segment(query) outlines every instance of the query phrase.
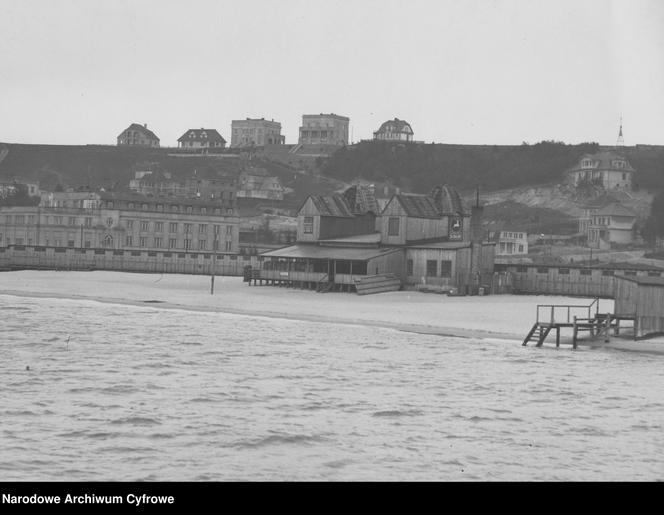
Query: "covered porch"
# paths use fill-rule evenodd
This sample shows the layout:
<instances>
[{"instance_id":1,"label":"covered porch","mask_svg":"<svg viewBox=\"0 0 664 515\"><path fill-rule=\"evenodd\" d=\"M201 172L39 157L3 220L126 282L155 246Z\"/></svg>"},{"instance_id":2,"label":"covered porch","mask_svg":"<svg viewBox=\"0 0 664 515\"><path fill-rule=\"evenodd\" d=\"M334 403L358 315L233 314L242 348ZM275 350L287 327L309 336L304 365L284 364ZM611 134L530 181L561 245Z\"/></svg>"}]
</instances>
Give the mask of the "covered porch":
<instances>
[{"instance_id":1,"label":"covered porch","mask_svg":"<svg viewBox=\"0 0 664 515\"><path fill-rule=\"evenodd\" d=\"M396 271L388 263L388 259L391 255L394 262L395 254L403 254L397 249L325 247L314 245L294 245L285 248L267 252L259 256L260 269L251 271L250 284L259 285L265 284L314 289L320 291L355 291L355 281L374 274L389 272L400 274L400 270Z\"/></svg>"}]
</instances>

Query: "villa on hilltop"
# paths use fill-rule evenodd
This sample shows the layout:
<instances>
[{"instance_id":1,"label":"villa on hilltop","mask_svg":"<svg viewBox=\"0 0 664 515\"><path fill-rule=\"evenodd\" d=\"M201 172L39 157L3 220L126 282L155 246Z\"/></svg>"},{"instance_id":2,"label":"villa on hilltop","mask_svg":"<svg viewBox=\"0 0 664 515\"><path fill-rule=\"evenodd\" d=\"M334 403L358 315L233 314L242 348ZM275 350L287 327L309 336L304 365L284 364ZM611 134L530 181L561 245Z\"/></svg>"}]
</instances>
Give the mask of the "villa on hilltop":
<instances>
[{"instance_id":1,"label":"villa on hilltop","mask_svg":"<svg viewBox=\"0 0 664 515\"><path fill-rule=\"evenodd\" d=\"M266 145L283 145L285 142L285 136L281 135L281 123L263 118L257 119L246 118L245 120L232 120L231 127L231 147L250 147L255 146L262 147Z\"/></svg>"},{"instance_id":2,"label":"villa on hilltop","mask_svg":"<svg viewBox=\"0 0 664 515\"><path fill-rule=\"evenodd\" d=\"M152 131L148 129L147 124L141 125L133 122L129 127L124 130L117 138L117 146L132 146L155 147L160 147L160 140Z\"/></svg>"},{"instance_id":3,"label":"villa on hilltop","mask_svg":"<svg viewBox=\"0 0 664 515\"><path fill-rule=\"evenodd\" d=\"M389 120L383 123L378 130L373 133L374 140L387 141L408 142L412 142L414 133L410 124L404 120L399 120L398 118L394 118L394 120Z\"/></svg>"},{"instance_id":4,"label":"villa on hilltop","mask_svg":"<svg viewBox=\"0 0 664 515\"><path fill-rule=\"evenodd\" d=\"M600 186L607 190L616 189L622 189L631 190L633 183L633 175L635 170L624 156L620 155L617 151L601 151L596 153L583 155L577 164L573 167L565 172L568 183L576 187L584 183L592 184Z\"/></svg>"},{"instance_id":5,"label":"villa on hilltop","mask_svg":"<svg viewBox=\"0 0 664 515\"><path fill-rule=\"evenodd\" d=\"M317 115L302 115L302 125L299 129L299 138L298 143L301 145L322 145L345 146L349 144L349 118L344 116L337 115L333 113L327 114L321 113Z\"/></svg>"},{"instance_id":6,"label":"villa on hilltop","mask_svg":"<svg viewBox=\"0 0 664 515\"><path fill-rule=\"evenodd\" d=\"M226 144L226 140L222 137L216 129L202 129L190 129L181 136L178 140L178 147L184 149L209 149L213 148L220 149L224 148Z\"/></svg>"}]
</instances>

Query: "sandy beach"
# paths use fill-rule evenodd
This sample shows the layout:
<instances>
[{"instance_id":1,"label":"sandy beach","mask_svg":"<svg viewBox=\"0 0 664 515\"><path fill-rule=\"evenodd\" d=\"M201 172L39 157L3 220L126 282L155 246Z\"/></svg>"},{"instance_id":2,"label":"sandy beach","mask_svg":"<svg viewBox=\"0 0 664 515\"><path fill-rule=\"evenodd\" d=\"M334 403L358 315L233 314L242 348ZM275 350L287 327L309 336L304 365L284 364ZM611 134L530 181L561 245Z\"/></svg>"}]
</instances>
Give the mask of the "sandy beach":
<instances>
[{"instance_id":1,"label":"sandy beach","mask_svg":"<svg viewBox=\"0 0 664 515\"><path fill-rule=\"evenodd\" d=\"M392 292L366 296L344 293L317 293L312 291L270 286L249 286L238 277L216 277L214 295L210 295L210 276L141 274L96 271L91 272L18 271L0 273L0 293L10 295L94 300L101 302L144 305L155 307L231 313L235 314L383 327L415 332L463 337L504 339L522 341L535 320L537 304L559 304L588 305L592 300L557 296L521 296L513 295L454 297L410 291ZM613 307L613 300L601 300L600 312L610 312Z\"/></svg>"}]
</instances>

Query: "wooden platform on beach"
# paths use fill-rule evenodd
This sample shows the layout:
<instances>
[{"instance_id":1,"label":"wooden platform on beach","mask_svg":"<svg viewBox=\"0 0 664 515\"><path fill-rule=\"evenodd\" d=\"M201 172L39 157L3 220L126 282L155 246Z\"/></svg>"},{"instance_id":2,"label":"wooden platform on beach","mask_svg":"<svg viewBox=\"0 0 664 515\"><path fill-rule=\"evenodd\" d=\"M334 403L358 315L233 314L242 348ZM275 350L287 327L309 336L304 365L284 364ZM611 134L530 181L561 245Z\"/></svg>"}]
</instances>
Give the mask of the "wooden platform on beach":
<instances>
[{"instance_id":1,"label":"wooden platform on beach","mask_svg":"<svg viewBox=\"0 0 664 515\"><path fill-rule=\"evenodd\" d=\"M611 334L615 336L619 335L622 321L634 321L635 317L631 315L623 315L608 313L599 313L599 299L597 298L589 305L538 305L536 321L526 336L522 344L524 346L531 342L536 342L536 347L541 347L549 335L554 331L556 338L556 347L561 346L561 330L570 328L572 333L571 344L573 348L577 349L580 334L587 333L591 340L603 338L607 342ZM578 316L574 313L584 312L587 316ZM635 328L633 324L631 328L634 333L634 340L636 337Z\"/></svg>"}]
</instances>

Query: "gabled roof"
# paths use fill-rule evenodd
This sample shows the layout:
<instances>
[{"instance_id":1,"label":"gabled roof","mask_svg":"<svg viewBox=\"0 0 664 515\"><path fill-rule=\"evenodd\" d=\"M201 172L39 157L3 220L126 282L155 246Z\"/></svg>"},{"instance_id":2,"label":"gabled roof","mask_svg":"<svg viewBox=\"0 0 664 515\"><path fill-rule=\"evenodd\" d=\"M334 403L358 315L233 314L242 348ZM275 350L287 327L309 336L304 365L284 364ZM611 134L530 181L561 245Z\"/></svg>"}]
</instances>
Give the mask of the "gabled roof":
<instances>
[{"instance_id":1,"label":"gabled roof","mask_svg":"<svg viewBox=\"0 0 664 515\"><path fill-rule=\"evenodd\" d=\"M153 139L159 141L159 138L150 130L146 126L135 123L133 123L123 131L120 136L125 132L129 130L139 131L148 138Z\"/></svg>"},{"instance_id":2,"label":"gabled roof","mask_svg":"<svg viewBox=\"0 0 664 515\"><path fill-rule=\"evenodd\" d=\"M614 202L600 209L596 213L596 215L613 216L636 217L635 213L616 202Z\"/></svg>"},{"instance_id":3,"label":"gabled roof","mask_svg":"<svg viewBox=\"0 0 664 515\"><path fill-rule=\"evenodd\" d=\"M591 154L584 154L579 160L577 164L567 171L596 170L613 170L623 172L634 172L634 169L624 156L622 156L614 151L606 150ZM584 160L592 160L592 168L585 168L581 166ZM615 161L623 161L626 163L624 168L618 168L612 163Z\"/></svg>"},{"instance_id":4,"label":"gabled roof","mask_svg":"<svg viewBox=\"0 0 664 515\"><path fill-rule=\"evenodd\" d=\"M313 195L309 197L312 201L319 212L321 216L346 217L353 217L353 214L343 195L337 194L327 196L317 195Z\"/></svg>"},{"instance_id":5,"label":"gabled roof","mask_svg":"<svg viewBox=\"0 0 664 515\"><path fill-rule=\"evenodd\" d=\"M418 218L439 218L440 215L432 197L426 195L412 194L399 194L394 196L401 205L408 216Z\"/></svg>"},{"instance_id":6,"label":"gabled roof","mask_svg":"<svg viewBox=\"0 0 664 515\"><path fill-rule=\"evenodd\" d=\"M466 214L466 210L458 193L455 189L447 185L435 187L430 195L410 194L398 194L394 196L399 202L408 216L416 218L431 218L436 219L447 215Z\"/></svg>"},{"instance_id":7,"label":"gabled roof","mask_svg":"<svg viewBox=\"0 0 664 515\"><path fill-rule=\"evenodd\" d=\"M199 142L208 141L212 141L214 142L219 141L226 144L226 140L220 135L216 129L206 129L202 128L200 129L190 129L183 134L177 141L179 142L186 141L195 141Z\"/></svg>"}]
</instances>

